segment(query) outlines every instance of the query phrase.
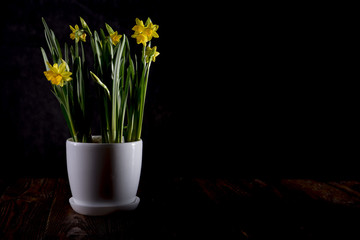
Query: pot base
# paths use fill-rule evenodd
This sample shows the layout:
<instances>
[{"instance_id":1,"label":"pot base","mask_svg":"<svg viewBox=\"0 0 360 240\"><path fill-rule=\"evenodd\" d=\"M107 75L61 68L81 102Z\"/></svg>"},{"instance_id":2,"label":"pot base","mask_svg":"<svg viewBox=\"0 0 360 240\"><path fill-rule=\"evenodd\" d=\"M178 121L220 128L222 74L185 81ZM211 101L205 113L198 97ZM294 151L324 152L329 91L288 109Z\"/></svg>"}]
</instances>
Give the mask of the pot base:
<instances>
[{"instance_id":1,"label":"pot base","mask_svg":"<svg viewBox=\"0 0 360 240\"><path fill-rule=\"evenodd\" d=\"M132 203L124 205L113 205L109 206L103 205L104 206L88 205L84 205L77 203L73 197L69 198L69 202L73 210L78 213L83 215L94 216L98 216L107 215L114 212L119 211L128 211L135 210L140 202L140 198L136 196L135 200Z\"/></svg>"}]
</instances>

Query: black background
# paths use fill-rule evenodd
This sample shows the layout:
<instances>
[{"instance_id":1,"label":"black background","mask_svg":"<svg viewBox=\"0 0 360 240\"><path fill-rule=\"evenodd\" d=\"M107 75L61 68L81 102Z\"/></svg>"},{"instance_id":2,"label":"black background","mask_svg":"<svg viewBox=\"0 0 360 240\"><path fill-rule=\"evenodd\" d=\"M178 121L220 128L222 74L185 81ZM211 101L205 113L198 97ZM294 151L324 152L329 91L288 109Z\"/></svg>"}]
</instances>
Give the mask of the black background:
<instances>
[{"instance_id":1,"label":"black background","mask_svg":"<svg viewBox=\"0 0 360 240\"><path fill-rule=\"evenodd\" d=\"M161 38L153 40L153 45L157 45L160 55L152 66L148 89L143 130L144 150L142 175L151 177L178 176L189 175L204 176L327 177L357 177L356 162L360 159L357 152L358 126L356 96L346 84L348 80L330 63L336 58L343 39L336 31L339 27L337 14L327 12L326 6L274 5L257 3L232 5L224 1L148 1L138 0L116 1L107 0L93 1L7 1L1 5L1 73L0 77L1 115L1 153L0 172L2 176L66 176L65 141L69 134L57 101L50 91L50 86L43 74L44 68L40 47L46 48L41 17L45 18L61 43L71 42L69 25L80 24L78 16L84 17L91 30L98 30L107 23L117 30L130 36L137 17L145 21L147 17L160 26L158 32ZM140 51L140 47L133 43L131 52ZM94 122L93 134L100 134ZM96 123L96 103L94 103L93 114ZM95 83L89 82L90 88Z\"/></svg>"}]
</instances>

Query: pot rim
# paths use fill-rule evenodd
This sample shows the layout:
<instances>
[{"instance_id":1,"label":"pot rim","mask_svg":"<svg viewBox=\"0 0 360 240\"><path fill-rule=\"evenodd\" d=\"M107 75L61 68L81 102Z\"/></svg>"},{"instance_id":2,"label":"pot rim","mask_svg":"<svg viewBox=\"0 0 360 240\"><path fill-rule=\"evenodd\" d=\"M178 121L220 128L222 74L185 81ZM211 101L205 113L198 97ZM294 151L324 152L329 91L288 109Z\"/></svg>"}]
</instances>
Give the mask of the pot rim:
<instances>
[{"instance_id":1,"label":"pot rim","mask_svg":"<svg viewBox=\"0 0 360 240\"><path fill-rule=\"evenodd\" d=\"M76 144L83 145L114 145L122 144L124 145L129 144L133 144L137 143L142 142L142 139L141 139L137 141L126 142L120 143L109 143L95 142L87 143L79 142L75 142L74 143L73 138L69 138L65 141L68 142L71 144L78 145ZM93 134L92 139L97 138L101 141L102 136L100 135L94 135Z\"/></svg>"}]
</instances>

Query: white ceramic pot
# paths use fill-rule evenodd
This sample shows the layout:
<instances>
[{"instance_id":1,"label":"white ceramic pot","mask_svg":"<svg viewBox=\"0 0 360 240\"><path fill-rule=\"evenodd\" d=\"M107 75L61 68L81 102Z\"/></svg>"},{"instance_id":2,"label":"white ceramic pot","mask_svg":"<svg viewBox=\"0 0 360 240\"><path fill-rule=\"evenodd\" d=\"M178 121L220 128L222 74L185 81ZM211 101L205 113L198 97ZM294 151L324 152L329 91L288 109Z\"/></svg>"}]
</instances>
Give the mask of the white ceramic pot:
<instances>
[{"instance_id":1,"label":"white ceramic pot","mask_svg":"<svg viewBox=\"0 0 360 240\"><path fill-rule=\"evenodd\" d=\"M134 142L120 143L101 143L101 136L94 136L92 140L96 143L83 143L73 142L71 138L66 141L66 146L67 168L72 196L69 200L70 204L74 211L86 215L105 215L120 210L134 210L138 205L140 200L136 195L138 188L140 177L142 158L142 140Z\"/></svg>"}]
</instances>

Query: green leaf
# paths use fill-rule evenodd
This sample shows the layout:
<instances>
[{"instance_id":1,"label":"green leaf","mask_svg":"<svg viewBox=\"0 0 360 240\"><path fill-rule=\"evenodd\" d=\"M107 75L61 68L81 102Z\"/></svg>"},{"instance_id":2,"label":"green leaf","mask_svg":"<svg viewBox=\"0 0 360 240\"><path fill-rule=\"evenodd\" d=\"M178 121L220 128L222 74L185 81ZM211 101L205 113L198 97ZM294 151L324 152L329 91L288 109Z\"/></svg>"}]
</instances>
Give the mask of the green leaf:
<instances>
[{"instance_id":1,"label":"green leaf","mask_svg":"<svg viewBox=\"0 0 360 240\"><path fill-rule=\"evenodd\" d=\"M46 69L47 72L49 69L48 65L46 64L49 62L46 54L43 48L41 46L40 50L41 48L41 51L43 58Z\"/></svg>"},{"instance_id":2,"label":"green leaf","mask_svg":"<svg viewBox=\"0 0 360 240\"><path fill-rule=\"evenodd\" d=\"M81 57L80 56L76 58L74 64L74 69L76 76L76 81L77 97L79 105L83 113L84 113L85 105L85 96L84 81L82 71Z\"/></svg>"},{"instance_id":3,"label":"green leaf","mask_svg":"<svg viewBox=\"0 0 360 240\"><path fill-rule=\"evenodd\" d=\"M42 22L44 26L46 32L49 32L49 29L47 24L44 18L42 16Z\"/></svg>"},{"instance_id":4,"label":"green leaf","mask_svg":"<svg viewBox=\"0 0 360 240\"><path fill-rule=\"evenodd\" d=\"M62 59L62 54L60 45L58 41L55 36L54 32L52 30L51 33L52 31L52 36L54 40L57 53L59 60Z\"/></svg>"},{"instance_id":5,"label":"green leaf","mask_svg":"<svg viewBox=\"0 0 360 240\"><path fill-rule=\"evenodd\" d=\"M81 49L82 59L82 63L84 67L86 56L85 58L85 54L83 44L84 43L80 42Z\"/></svg>"},{"instance_id":6,"label":"green leaf","mask_svg":"<svg viewBox=\"0 0 360 240\"><path fill-rule=\"evenodd\" d=\"M55 62L56 64L61 57L62 59L61 50L59 44L53 32L48 26L44 18L42 18L42 20L44 27L44 32L46 41L50 52L52 56L54 64Z\"/></svg>"},{"instance_id":7,"label":"green leaf","mask_svg":"<svg viewBox=\"0 0 360 240\"><path fill-rule=\"evenodd\" d=\"M97 61L98 64L101 72L102 74L102 66L101 55L102 57L101 51L102 47L101 42L98 35L96 31L94 33L94 44Z\"/></svg>"},{"instance_id":8,"label":"green leaf","mask_svg":"<svg viewBox=\"0 0 360 240\"><path fill-rule=\"evenodd\" d=\"M114 53L112 44L108 41L105 41L103 45L102 54L102 64L104 67L108 67L112 62L113 57Z\"/></svg>"},{"instance_id":9,"label":"green leaf","mask_svg":"<svg viewBox=\"0 0 360 240\"><path fill-rule=\"evenodd\" d=\"M52 92L57 99L58 101L61 105L65 105L65 104L61 96L62 95L59 95L56 88L54 87L52 91Z\"/></svg>"},{"instance_id":10,"label":"green leaf","mask_svg":"<svg viewBox=\"0 0 360 240\"><path fill-rule=\"evenodd\" d=\"M118 81L119 79L120 69L121 65L121 59L125 44L124 45L126 36L124 35L123 41L122 41L120 46L117 49L117 53L115 58L115 62L113 74L112 79L113 77L113 81Z\"/></svg>"},{"instance_id":11,"label":"green leaf","mask_svg":"<svg viewBox=\"0 0 360 240\"><path fill-rule=\"evenodd\" d=\"M103 29L101 27L100 30L100 37L102 41L105 41L106 37Z\"/></svg>"},{"instance_id":12,"label":"green leaf","mask_svg":"<svg viewBox=\"0 0 360 240\"><path fill-rule=\"evenodd\" d=\"M69 63L69 49L67 43L65 43L64 46L64 58L65 62Z\"/></svg>"},{"instance_id":13,"label":"green leaf","mask_svg":"<svg viewBox=\"0 0 360 240\"><path fill-rule=\"evenodd\" d=\"M53 48L48 35L45 29L44 31L45 39L47 43L51 56L54 57L54 48Z\"/></svg>"},{"instance_id":14,"label":"green leaf","mask_svg":"<svg viewBox=\"0 0 360 240\"><path fill-rule=\"evenodd\" d=\"M90 72L90 73L94 80L102 87L103 87L107 94L110 100L111 100L111 97L110 92L104 83L91 71Z\"/></svg>"},{"instance_id":15,"label":"green leaf","mask_svg":"<svg viewBox=\"0 0 360 240\"><path fill-rule=\"evenodd\" d=\"M75 59L75 54L74 47L72 46L70 46L70 50L72 62L73 64Z\"/></svg>"}]
</instances>

